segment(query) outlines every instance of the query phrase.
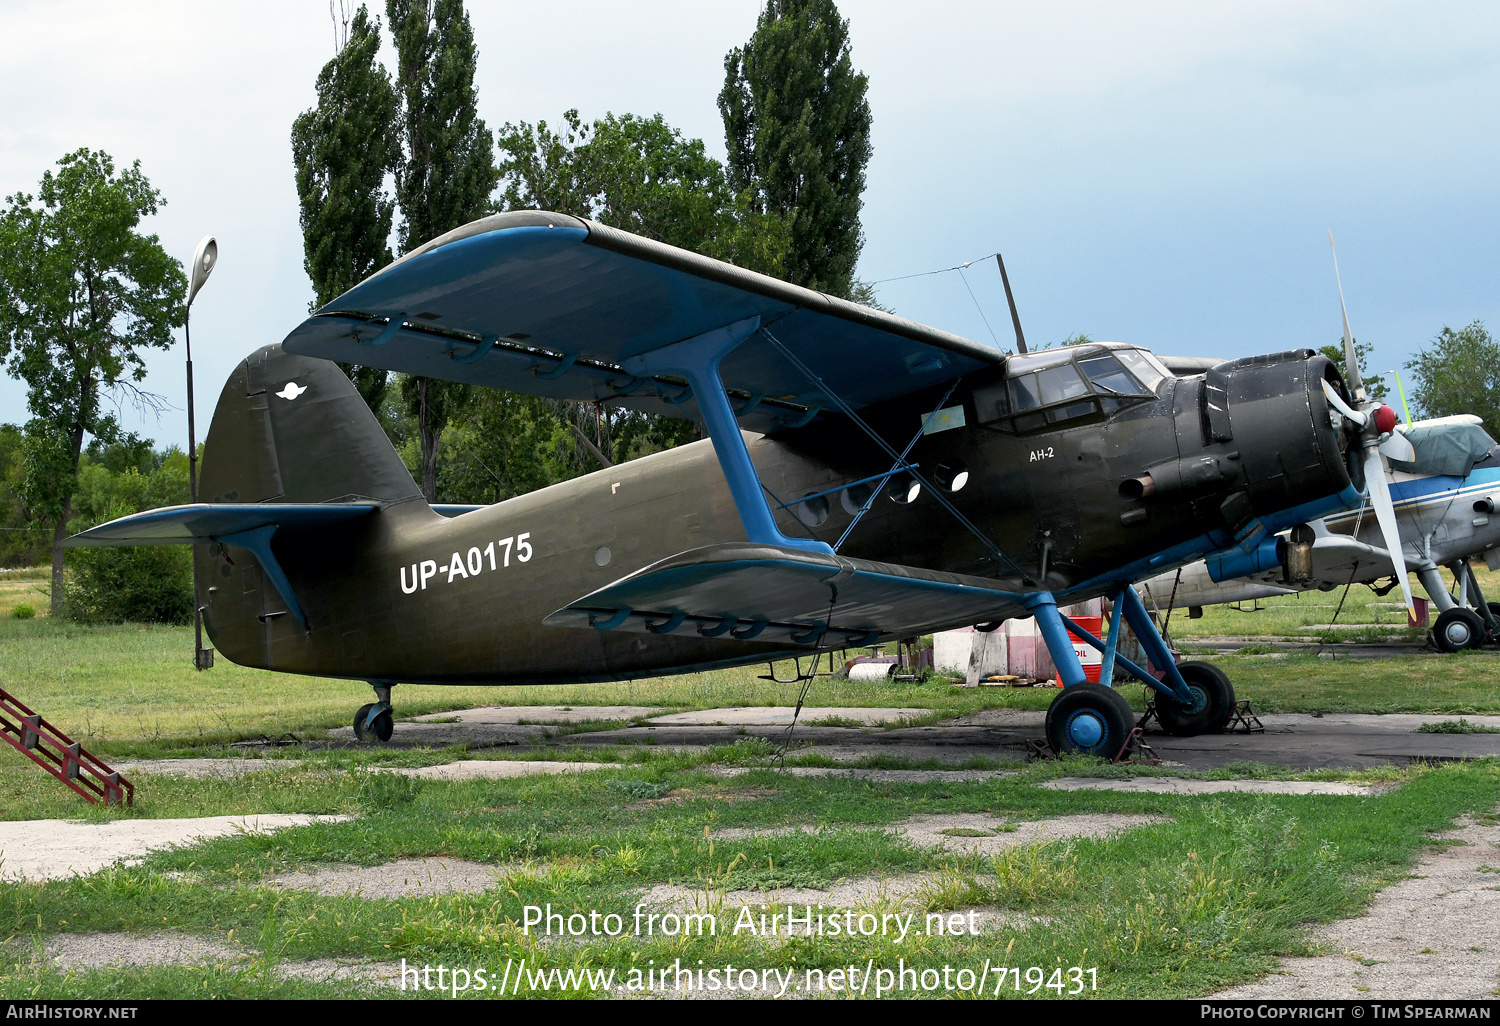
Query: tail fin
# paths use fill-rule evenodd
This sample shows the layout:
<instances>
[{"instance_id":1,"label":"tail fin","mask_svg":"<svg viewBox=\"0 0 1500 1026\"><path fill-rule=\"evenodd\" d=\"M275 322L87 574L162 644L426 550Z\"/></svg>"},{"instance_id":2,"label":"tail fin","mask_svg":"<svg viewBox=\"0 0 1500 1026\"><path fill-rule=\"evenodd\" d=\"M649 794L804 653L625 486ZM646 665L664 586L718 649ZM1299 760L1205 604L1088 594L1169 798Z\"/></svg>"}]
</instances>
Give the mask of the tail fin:
<instances>
[{"instance_id":1,"label":"tail fin","mask_svg":"<svg viewBox=\"0 0 1500 1026\"><path fill-rule=\"evenodd\" d=\"M222 391L205 444L199 494L208 503L309 503L374 500L383 504L421 497L420 489L350 379L332 362L285 353L279 343L255 351L234 370Z\"/></svg>"}]
</instances>

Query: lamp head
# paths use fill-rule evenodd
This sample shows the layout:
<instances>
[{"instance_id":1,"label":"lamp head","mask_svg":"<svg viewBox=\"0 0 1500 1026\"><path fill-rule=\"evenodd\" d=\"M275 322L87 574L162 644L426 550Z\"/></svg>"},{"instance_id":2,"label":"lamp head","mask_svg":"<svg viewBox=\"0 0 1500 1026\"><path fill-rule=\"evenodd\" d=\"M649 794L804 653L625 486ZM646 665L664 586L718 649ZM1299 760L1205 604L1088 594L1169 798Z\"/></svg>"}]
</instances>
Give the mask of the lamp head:
<instances>
[{"instance_id":1,"label":"lamp head","mask_svg":"<svg viewBox=\"0 0 1500 1026\"><path fill-rule=\"evenodd\" d=\"M187 303L190 307L197 293L206 282L217 262L217 244L214 236L206 236L201 240L196 249L190 269L190 280Z\"/></svg>"}]
</instances>

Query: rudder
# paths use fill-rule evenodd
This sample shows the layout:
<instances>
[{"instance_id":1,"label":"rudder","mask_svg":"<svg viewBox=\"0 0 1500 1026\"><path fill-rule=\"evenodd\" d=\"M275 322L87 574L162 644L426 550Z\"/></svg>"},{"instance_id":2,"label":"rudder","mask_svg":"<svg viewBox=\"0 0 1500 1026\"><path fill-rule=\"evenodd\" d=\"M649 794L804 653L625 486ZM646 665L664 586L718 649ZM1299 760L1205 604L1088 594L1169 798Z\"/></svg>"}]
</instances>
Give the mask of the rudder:
<instances>
[{"instance_id":1,"label":"rudder","mask_svg":"<svg viewBox=\"0 0 1500 1026\"><path fill-rule=\"evenodd\" d=\"M205 442L199 492L202 501L214 503L310 503L372 499L385 504L421 497L420 490L381 427L348 377L333 362L288 354L279 343L258 349L238 365L224 386Z\"/></svg>"}]
</instances>

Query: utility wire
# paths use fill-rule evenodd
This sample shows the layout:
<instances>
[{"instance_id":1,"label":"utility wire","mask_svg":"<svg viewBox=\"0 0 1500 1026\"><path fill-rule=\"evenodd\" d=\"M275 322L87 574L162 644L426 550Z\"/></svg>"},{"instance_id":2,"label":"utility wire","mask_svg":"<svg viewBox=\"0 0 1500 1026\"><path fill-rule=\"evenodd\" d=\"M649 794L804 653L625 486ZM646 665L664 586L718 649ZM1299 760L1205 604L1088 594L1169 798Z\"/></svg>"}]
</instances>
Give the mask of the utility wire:
<instances>
[{"instance_id":1,"label":"utility wire","mask_svg":"<svg viewBox=\"0 0 1500 1026\"><path fill-rule=\"evenodd\" d=\"M967 280L965 271L974 264L988 261L996 257L996 252L983 257L953 266L930 271L884 279L870 283L872 287L885 283L941 274L953 271L959 272L964 285L996 347L1002 348L976 296Z\"/></svg>"},{"instance_id":2,"label":"utility wire","mask_svg":"<svg viewBox=\"0 0 1500 1026\"><path fill-rule=\"evenodd\" d=\"M966 273L960 268L961 279L984 323L994 342L997 349L1002 348L980 304L967 281Z\"/></svg>"},{"instance_id":3,"label":"utility wire","mask_svg":"<svg viewBox=\"0 0 1500 1026\"><path fill-rule=\"evenodd\" d=\"M998 254L993 253L983 257L957 265L926 272L921 272L879 280L869 283L873 286L890 282L945 273L956 270L964 270L976 263L980 263L991 259Z\"/></svg>"}]
</instances>

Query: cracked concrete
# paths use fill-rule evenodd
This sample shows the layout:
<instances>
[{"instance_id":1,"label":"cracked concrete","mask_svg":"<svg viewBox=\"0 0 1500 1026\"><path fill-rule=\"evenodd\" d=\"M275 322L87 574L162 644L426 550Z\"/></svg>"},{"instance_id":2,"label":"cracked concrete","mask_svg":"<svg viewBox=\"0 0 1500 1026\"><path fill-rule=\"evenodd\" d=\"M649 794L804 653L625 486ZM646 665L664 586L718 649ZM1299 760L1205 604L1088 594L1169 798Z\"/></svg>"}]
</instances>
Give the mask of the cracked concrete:
<instances>
[{"instance_id":1,"label":"cracked concrete","mask_svg":"<svg viewBox=\"0 0 1500 1026\"><path fill-rule=\"evenodd\" d=\"M339 822L351 817L292 814L268 814L264 815L206 817L179 819L127 819L100 823L54 820L0 822L0 879L53 880L89 874L121 861L130 866L150 852L240 833L263 833L321 822Z\"/></svg>"},{"instance_id":2,"label":"cracked concrete","mask_svg":"<svg viewBox=\"0 0 1500 1026\"><path fill-rule=\"evenodd\" d=\"M477 894L498 887L502 881L503 867L481 864L459 859L427 857L403 859L372 867L327 866L307 868L271 877L264 882L273 888L310 891L325 896L357 896L369 900L426 897L445 894Z\"/></svg>"}]
</instances>

